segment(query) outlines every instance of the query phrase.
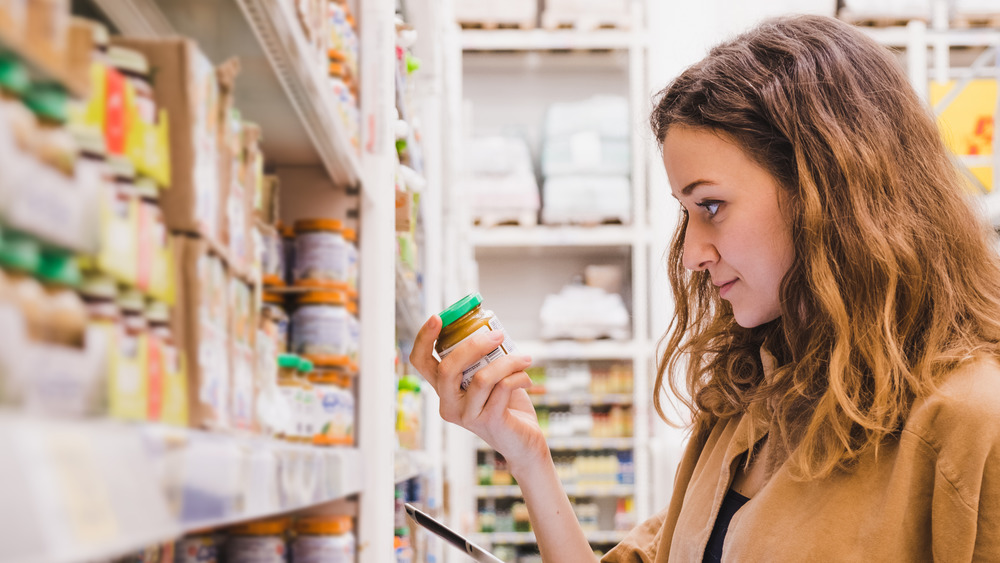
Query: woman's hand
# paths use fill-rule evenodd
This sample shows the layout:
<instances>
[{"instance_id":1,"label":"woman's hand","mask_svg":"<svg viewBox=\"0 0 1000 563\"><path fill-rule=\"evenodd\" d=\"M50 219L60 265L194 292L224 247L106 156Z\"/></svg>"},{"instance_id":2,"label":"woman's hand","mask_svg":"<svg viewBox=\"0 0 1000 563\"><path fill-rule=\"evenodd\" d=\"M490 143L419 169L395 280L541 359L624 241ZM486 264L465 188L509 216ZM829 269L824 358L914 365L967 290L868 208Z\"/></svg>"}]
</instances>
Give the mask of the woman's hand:
<instances>
[{"instance_id":1,"label":"woman's hand","mask_svg":"<svg viewBox=\"0 0 1000 563\"><path fill-rule=\"evenodd\" d=\"M425 323L416 336L410 362L435 389L440 398L440 413L443 419L468 429L483 439L513 465L523 465L544 459L548 450L532 404L525 389L531 386L531 380L524 370L530 366L530 358L522 355L505 356L483 368L474 375L464 391L460 388L464 369L499 346L503 338L502 332L491 332L480 334L461 343L444 359L438 362L432 354L435 342L441 330L441 322L439 316L433 316Z\"/></svg>"}]
</instances>

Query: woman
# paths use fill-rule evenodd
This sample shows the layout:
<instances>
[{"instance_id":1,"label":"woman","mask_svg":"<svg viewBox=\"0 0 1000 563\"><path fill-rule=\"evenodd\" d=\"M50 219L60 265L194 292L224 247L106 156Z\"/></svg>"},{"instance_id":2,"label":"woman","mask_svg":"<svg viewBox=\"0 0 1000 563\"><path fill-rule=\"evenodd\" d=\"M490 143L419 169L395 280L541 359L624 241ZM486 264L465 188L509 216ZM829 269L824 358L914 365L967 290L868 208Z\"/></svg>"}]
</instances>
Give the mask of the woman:
<instances>
[{"instance_id":1,"label":"woman","mask_svg":"<svg viewBox=\"0 0 1000 563\"><path fill-rule=\"evenodd\" d=\"M691 398L693 432L678 470L671 505L634 530L604 561L1000 561L1000 266L993 238L974 211L927 108L918 99L890 54L851 26L823 17L794 17L770 21L712 50L705 59L685 71L661 93L651 120L672 190L683 210L667 262L677 308L658 369L655 405L665 384ZM491 334L469 343L438 364L430 352L441 322L436 316L424 325L410 359L441 395L441 416L478 434L505 457L522 490L544 561L583 561L592 556L561 487L526 393L529 358L510 356L477 373L467 392L459 391L461 368L497 345Z\"/></svg>"}]
</instances>

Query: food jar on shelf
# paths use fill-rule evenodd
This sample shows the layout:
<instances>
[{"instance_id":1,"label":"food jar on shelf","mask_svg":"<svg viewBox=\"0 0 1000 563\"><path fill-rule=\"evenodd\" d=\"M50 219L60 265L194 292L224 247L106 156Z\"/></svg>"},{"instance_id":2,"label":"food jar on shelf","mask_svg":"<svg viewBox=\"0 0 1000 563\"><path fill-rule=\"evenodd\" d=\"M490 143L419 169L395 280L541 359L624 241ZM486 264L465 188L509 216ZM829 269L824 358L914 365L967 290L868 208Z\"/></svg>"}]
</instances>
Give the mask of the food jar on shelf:
<instances>
[{"instance_id":1,"label":"food jar on shelf","mask_svg":"<svg viewBox=\"0 0 1000 563\"><path fill-rule=\"evenodd\" d=\"M38 126L33 147L40 161L61 172L64 178L73 178L78 152L78 148L72 134L65 126L68 116L69 99L67 93L59 85L39 83L32 85L23 98L25 105L34 113Z\"/></svg>"},{"instance_id":2,"label":"food jar on shelf","mask_svg":"<svg viewBox=\"0 0 1000 563\"><path fill-rule=\"evenodd\" d=\"M360 353L361 327L358 315L357 301L350 300L347 302L346 309L348 314L347 319L347 355L352 362L358 362Z\"/></svg>"},{"instance_id":3,"label":"food jar on shelf","mask_svg":"<svg viewBox=\"0 0 1000 563\"><path fill-rule=\"evenodd\" d=\"M261 254L262 284L267 287L285 287L285 257L284 240L277 228L269 225L259 227L261 238Z\"/></svg>"},{"instance_id":4,"label":"food jar on shelf","mask_svg":"<svg viewBox=\"0 0 1000 563\"><path fill-rule=\"evenodd\" d=\"M289 317L284 307L284 299L281 294L270 292L264 292L261 313L261 321L272 323L273 329L273 334L271 329L265 329L265 333L274 339L275 350L279 353L285 353L288 351Z\"/></svg>"},{"instance_id":5,"label":"food jar on shelf","mask_svg":"<svg viewBox=\"0 0 1000 563\"><path fill-rule=\"evenodd\" d=\"M302 517L295 526L297 536L292 545L292 563L354 563L356 556L356 541L353 531L353 519L349 516L328 516L324 517Z\"/></svg>"},{"instance_id":6,"label":"food jar on shelf","mask_svg":"<svg viewBox=\"0 0 1000 563\"><path fill-rule=\"evenodd\" d=\"M311 356L307 358L314 363L314 369L310 378L317 401L315 412L317 416L314 425L313 442L319 446L353 445L355 407L353 395L350 388L352 376L349 358L345 356Z\"/></svg>"},{"instance_id":7,"label":"food jar on shelf","mask_svg":"<svg viewBox=\"0 0 1000 563\"><path fill-rule=\"evenodd\" d=\"M37 126L34 116L21 101L22 96L27 92L31 82L29 74L23 63L12 53L0 53L0 122L4 122L5 127L1 128L10 131L17 147L26 152L31 150ZM11 172L5 166L5 173Z\"/></svg>"},{"instance_id":8,"label":"food jar on shelf","mask_svg":"<svg viewBox=\"0 0 1000 563\"><path fill-rule=\"evenodd\" d=\"M351 228L343 228L342 235L346 244L347 255L346 260L347 264L346 273L347 271L346 280L349 288L356 291L359 273L359 253L357 245L357 234L355 229Z\"/></svg>"},{"instance_id":9,"label":"food jar on shelf","mask_svg":"<svg viewBox=\"0 0 1000 563\"><path fill-rule=\"evenodd\" d=\"M132 87L135 94L135 102L139 117L147 124L155 124L157 112L153 88L149 79L149 65L145 56L140 52L120 46L111 46L108 50L108 58L110 63L128 82Z\"/></svg>"},{"instance_id":10,"label":"food jar on shelf","mask_svg":"<svg viewBox=\"0 0 1000 563\"><path fill-rule=\"evenodd\" d=\"M286 285L293 285L295 280L294 274L295 258L295 243L296 235L294 226L288 225L283 225L279 223L277 229L280 235L282 243L283 273L283 278Z\"/></svg>"},{"instance_id":11,"label":"food jar on shelf","mask_svg":"<svg viewBox=\"0 0 1000 563\"><path fill-rule=\"evenodd\" d=\"M175 545L175 556L174 563L221 563L225 537L219 534L206 533L202 534L194 533L178 540Z\"/></svg>"},{"instance_id":12,"label":"food jar on shelf","mask_svg":"<svg viewBox=\"0 0 1000 563\"><path fill-rule=\"evenodd\" d=\"M296 403L298 410L296 418L296 430L294 441L304 443L311 443L315 434L314 430L318 416L318 401L311 379L314 369L314 365L312 361L306 358L299 359L297 378L301 384Z\"/></svg>"},{"instance_id":13,"label":"food jar on shelf","mask_svg":"<svg viewBox=\"0 0 1000 563\"><path fill-rule=\"evenodd\" d=\"M282 414L277 437L290 441L294 441L297 435L297 431L299 407L299 395L303 387L298 375L300 358L293 354L281 354L278 358L278 378L277 382L284 404L281 410Z\"/></svg>"},{"instance_id":14,"label":"food jar on shelf","mask_svg":"<svg viewBox=\"0 0 1000 563\"><path fill-rule=\"evenodd\" d=\"M304 355L335 356L347 355L348 325L348 317L345 294L340 291L324 290L306 292L300 296L291 319L291 348L293 353Z\"/></svg>"},{"instance_id":15,"label":"food jar on shelf","mask_svg":"<svg viewBox=\"0 0 1000 563\"><path fill-rule=\"evenodd\" d=\"M67 253L55 251L43 252L37 273L38 278L44 286L47 297L45 311L48 328L46 340L54 344L79 348L83 348L88 317L87 309L77 290L81 282L81 274L75 258Z\"/></svg>"},{"instance_id":16,"label":"food jar on shelf","mask_svg":"<svg viewBox=\"0 0 1000 563\"><path fill-rule=\"evenodd\" d=\"M109 379L109 409L113 417L132 420L144 420L147 416L148 387L147 368L145 362L148 325L144 313L145 304L143 296L136 290L130 289L120 293L117 302L122 314L122 322L118 337L120 351L119 360Z\"/></svg>"},{"instance_id":17,"label":"food jar on shelf","mask_svg":"<svg viewBox=\"0 0 1000 563\"><path fill-rule=\"evenodd\" d=\"M226 559L227 563L287 563L287 551L285 535L289 528L289 522L287 518L273 518L248 523L230 528L225 548Z\"/></svg>"},{"instance_id":18,"label":"food jar on shelf","mask_svg":"<svg viewBox=\"0 0 1000 563\"><path fill-rule=\"evenodd\" d=\"M37 269L41 258L40 246L35 238L12 231L5 231L0 242L0 266L7 275L7 288L12 299L16 304L24 320L24 328L29 339L36 342L44 341L46 333L46 297L44 288L34 277L34 273Z\"/></svg>"},{"instance_id":19,"label":"food jar on shelf","mask_svg":"<svg viewBox=\"0 0 1000 563\"><path fill-rule=\"evenodd\" d=\"M347 245L342 234L343 225L341 221L334 219L310 219L297 221L295 225L295 252L294 279L296 283L308 280L323 282L347 283Z\"/></svg>"}]
</instances>

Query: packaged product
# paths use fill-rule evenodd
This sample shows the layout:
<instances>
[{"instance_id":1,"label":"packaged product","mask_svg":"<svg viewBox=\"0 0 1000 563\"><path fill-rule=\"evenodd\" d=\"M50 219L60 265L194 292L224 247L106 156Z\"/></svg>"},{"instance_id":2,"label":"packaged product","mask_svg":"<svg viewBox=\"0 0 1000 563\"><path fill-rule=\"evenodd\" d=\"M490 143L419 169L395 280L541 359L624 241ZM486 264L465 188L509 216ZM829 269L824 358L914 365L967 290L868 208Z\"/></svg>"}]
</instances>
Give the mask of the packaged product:
<instances>
[{"instance_id":1,"label":"packaged product","mask_svg":"<svg viewBox=\"0 0 1000 563\"><path fill-rule=\"evenodd\" d=\"M121 156L110 156L108 162L113 180L110 184L104 182L100 184L99 206L100 236L101 243L99 252L86 261L87 269L99 271L112 276L121 284L134 286L138 280L138 242L140 201L139 194L135 186L135 173L131 162Z\"/></svg>"},{"instance_id":2,"label":"packaged product","mask_svg":"<svg viewBox=\"0 0 1000 563\"><path fill-rule=\"evenodd\" d=\"M350 360L345 356L311 356L307 358L314 363L314 369L310 378L317 401L313 440L315 444L327 446L344 445L353 445L354 439L355 402L351 387L353 373L350 372Z\"/></svg>"},{"instance_id":3,"label":"packaged product","mask_svg":"<svg viewBox=\"0 0 1000 563\"><path fill-rule=\"evenodd\" d=\"M348 314L346 308L346 297L343 292L328 290L304 292L299 299L291 320L291 348L294 353L306 355L335 356L348 355Z\"/></svg>"},{"instance_id":4,"label":"packaged product","mask_svg":"<svg viewBox=\"0 0 1000 563\"><path fill-rule=\"evenodd\" d=\"M347 318L348 327L347 332L348 336L347 345L347 355L354 364L359 361L361 334L361 326L358 315L358 306L356 300L349 300L346 306L348 315Z\"/></svg>"},{"instance_id":5,"label":"packaged product","mask_svg":"<svg viewBox=\"0 0 1000 563\"><path fill-rule=\"evenodd\" d=\"M172 237L172 246L175 251L175 262L182 279L178 286L178 310L183 312L179 327L187 362L190 426L207 428L226 428L229 422L230 376L230 339L229 274L222 259L204 239L179 235Z\"/></svg>"},{"instance_id":6,"label":"packaged product","mask_svg":"<svg viewBox=\"0 0 1000 563\"><path fill-rule=\"evenodd\" d=\"M259 225L258 229L261 234L262 244L261 251L262 281L265 286L274 287L285 287L284 270L284 255L283 240L277 228L270 225Z\"/></svg>"},{"instance_id":7,"label":"packaged product","mask_svg":"<svg viewBox=\"0 0 1000 563\"><path fill-rule=\"evenodd\" d=\"M295 241L296 237L295 228L289 225L278 225L277 228L282 238L282 242L284 261L284 273L286 285L293 285L295 280L294 274L294 270L296 259L296 246Z\"/></svg>"},{"instance_id":8,"label":"packaged product","mask_svg":"<svg viewBox=\"0 0 1000 563\"><path fill-rule=\"evenodd\" d=\"M231 528L226 542L225 550L227 563L287 563L287 547L285 541L285 535L289 526L289 521L284 518L271 519L252 522Z\"/></svg>"},{"instance_id":9,"label":"packaged product","mask_svg":"<svg viewBox=\"0 0 1000 563\"><path fill-rule=\"evenodd\" d=\"M187 407L188 395L183 353L179 347L171 325L170 310L166 303L152 300L146 310L146 316L149 328L150 370L156 369L156 363L160 371L159 384L156 377L150 375L150 420L158 421L175 426L188 426L188 411Z\"/></svg>"},{"instance_id":10,"label":"packaged product","mask_svg":"<svg viewBox=\"0 0 1000 563\"><path fill-rule=\"evenodd\" d=\"M278 358L278 377L277 382L283 401L283 406L276 409L277 426L279 430L278 437L290 441L296 441L298 437L298 418L300 410L299 405L299 396L302 391L303 386L298 376L298 369L301 358L292 354L281 354Z\"/></svg>"},{"instance_id":11,"label":"packaged product","mask_svg":"<svg viewBox=\"0 0 1000 563\"><path fill-rule=\"evenodd\" d=\"M175 563L222 563L225 544L224 536L213 534L201 534L184 537L175 543Z\"/></svg>"},{"instance_id":12,"label":"packaged product","mask_svg":"<svg viewBox=\"0 0 1000 563\"><path fill-rule=\"evenodd\" d=\"M66 65L68 32L71 14L70 9L70 0L27 0L24 24L23 46L33 58L39 61L47 68L57 73L64 72ZM7 5L13 4L8 1Z\"/></svg>"},{"instance_id":13,"label":"packaged product","mask_svg":"<svg viewBox=\"0 0 1000 563\"><path fill-rule=\"evenodd\" d=\"M287 318L280 304L282 297L265 293L264 304L258 318L257 336L254 351L256 355L255 386L257 390L257 397L255 405L256 420L263 433L276 437L281 434L281 410L284 402L278 383L278 363L280 354L284 354L283 343L287 342L286 338ZM278 303L268 303L269 299L277 297ZM284 329L281 328L282 321L277 315L284 316Z\"/></svg>"},{"instance_id":14,"label":"packaged product","mask_svg":"<svg viewBox=\"0 0 1000 563\"><path fill-rule=\"evenodd\" d=\"M218 242L222 241L222 226L224 194L220 173L220 154L219 139L220 129L219 90L215 69L193 41L184 38L144 39L114 37L111 43L138 51L145 56L150 66L155 99L157 106L166 110L170 133L170 187L162 192L161 203L167 225L172 230L196 233Z\"/></svg>"},{"instance_id":15,"label":"packaged product","mask_svg":"<svg viewBox=\"0 0 1000 563\"><path fill-rule=\"evenodd\" d=\"M257 326L252 289L243 281L232 276L229 280L229 292L231 321L230 328L230 346L231 376L229 409L230 423L233 428L249 430L254 429L254 407L256 400L254 341Z\"/></svg>"},{"instance_id":16,"label":"packaged product","mask_svg":"<svg viewBox=\"0 0 1000 563\"><path fill-rule=\"evenodd\" d=\"M108 98L109 132L109 143L113 153L126 155L140 174L151 179L158 185L170 186L170 175L167 118L165 110L159 109L150 81L150 66L145 56L136 50L116 45L108 49L107 59L112 68L107 71L106 93L112 96ZM114 100L115 96L120 96L121 100Z\"/></svg>"},{"instance_id":17,"label":"packaged product","mask_svg":"<svg viewBox=\"0 0 1000 563\"><path fill-rule=\"evenodd\" d=\"M322 282L347 283L347 244L342 234L343 225L341 221L334 219L311 219L297 221L295 225L295 251L294 278L296 283L308 280Z\"/></svg>"},{"instance_id":18,"label":"packaged product","mask_svg":"<svg viewBox=\"0 0 1000 563\"><path fill-rule=\"evenodd\" d=\"M355 229L351 228L344 228L342 232L343 237L346 243L347 255L347 274L346 279L348 287L353 290L357 290L358 286L359 266L359 251L357 245L357 234Z\"/></svg>"},{"instance_id":19,"label":"packaged product","mask_svg":"<svg viewBox=\"0 0 1000 563\"><path fill-rule=\"evenodd\" d=\"M316 423L318 416L319 405L311 378L314 371L314 366L311 360L301 357L298 366L298 372L296 377L299 382L299 389L296 399L296 406L298 410L295 418L296 423L293 441L304 443L311 443L315 434Z\"/></svg>"},{"instance_id":20,"label":"packaged product","mask_svg":"<svg viewBox=\"0 0 1000 563\"><path fill-rule=\"evenodd\" d=\"M292 544L292 563L353 563L356 559L356 541L353 531L353 519L349 516L329 516L325 517L305 517L298 520L295 527L297 535Z\"/></svg>"},{"instance_id":21,"label":"packaged product","mask_svg":"<svg viewBox=\"0 0 1000 563\"><path fill-rule=\"evenodd\" d=\"M0 335L8 345L0 348L0 398L5 403L20 404L25 398L29 363L14 343L36 344L41 342L45 333L45 292L32 275L37 268L41 256L38 243L29 237L6 231L0 239L0 266L5 274L0 289Z\"/></svg>"},{"instance_id":22,"label":"packaged product","mask_svg":"<svg viewBox=\"0 0 1000 563\"><path fill-rule=\"evenodd\" d=\"M37 275L46 292L44 317L46 325L45 341L56 345L83 348L88 315L84 302L76 291L82 279L74 256L59 251L51 250L42 253Z\"/></svg>"},{"instance_id":23,"label":"packaged product","mask_svg":"<svg viewBox=\"0 0 1000 563\"><path fill-rule=\"evenodd\" d=\"M116 418L131 420L147 420L149 394L147 333L148 327L144 313L145 305L142 295L132 288L119 294L117 301L122 317L117 340L120 352L115 356L116 364L109 375L109 413Z\"/></svg>"},{"instance_id":24,"label":"packaged product","mask_svg":"<svg viewBox=\"0 0 1000 563\"><path fill-rule=\"evenodd\" d=\"M493 312L482 308L482 296L478 293L473 293L456 302L441 313L442 328L434 349L442 359L452 352L463 340L484 332L497 331L504 333L504 339L496 349L464 369L461 387L464 390L476 372L505 355L513 354L516 349L514 344L506 334L501 323Z\"/></svg>"},{"instance_id":25,"label":"packaged product","mask_svg":"<svg viewBox=\"0 0 1000 563\"><path fill-rule=\"evenodd\" d=\"M263 297L263 301L261 311L261 319L270 322L264 331L267 335L277 353L286 353L288 350L289 318L284 308L284 299L280 294L265 292ZM264 328L263 323L260 327Z\"/></svg>"},{"instance_id":26,"label":"packaged product","mask_svg":"<svg viewBox=\"0 0 1000 563\"><path fill-rule=\"evenodd\" d=\"M421 387L419 379L411 375L402 377L398 384L397 403L396 435L402 448L414 450L421 448L420 430L421 408L420 395Z\"/></svg>"}]
</instances>

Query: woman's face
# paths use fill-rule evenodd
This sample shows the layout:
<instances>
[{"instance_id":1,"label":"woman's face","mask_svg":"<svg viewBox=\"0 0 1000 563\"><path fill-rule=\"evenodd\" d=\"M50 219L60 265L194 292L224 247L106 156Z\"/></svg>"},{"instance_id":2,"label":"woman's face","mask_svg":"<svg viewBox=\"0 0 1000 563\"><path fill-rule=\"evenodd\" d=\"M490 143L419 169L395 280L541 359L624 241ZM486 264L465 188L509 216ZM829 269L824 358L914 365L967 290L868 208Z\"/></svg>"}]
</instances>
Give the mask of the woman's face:
<instances>
[{"instance_id":1,"label":"woman's face","mask_svg":"<svg viewBox=\"0 0 1000 563\"><path fill-rule=\"evenodd\" d=\"M688 215L683 252L683 266L690 270L708 272L721 297L731 304L736 322L743 327L754 327L778 318L780 314L779 288L782 278L791 266L794 255L789 222L779 205L780 188L774 178L763 168L748 157L739 146L710 130L683 126L672 126L663 141L663 160L674 197L681 203Z\"/></svg>"}]
</instances>

